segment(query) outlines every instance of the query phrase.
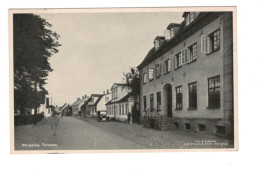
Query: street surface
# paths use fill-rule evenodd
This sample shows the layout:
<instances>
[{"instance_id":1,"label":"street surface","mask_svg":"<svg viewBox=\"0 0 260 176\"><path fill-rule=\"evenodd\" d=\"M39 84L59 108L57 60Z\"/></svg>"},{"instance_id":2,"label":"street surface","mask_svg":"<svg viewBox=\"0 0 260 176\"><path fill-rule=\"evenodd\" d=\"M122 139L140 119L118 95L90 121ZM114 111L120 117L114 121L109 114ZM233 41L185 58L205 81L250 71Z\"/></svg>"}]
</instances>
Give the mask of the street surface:
<instances>
[{"instance_id":1,"label":"street surface","mask_svg":"<svg viewBox=\"0 0 260 176\"><path fill-rule=\"evenodd\" d=\"M98 122L93 118L55 117L51 117L45 122L35 125L15 126L15 150L103 150L126 149L178 149L201 148L228 148L233 147L233 141L218 136L205 134L188 132L180 130L168 131L161 131L145 128L141 125L137 124L130 124L119 122Z\"/></svg>"}]
</instances>

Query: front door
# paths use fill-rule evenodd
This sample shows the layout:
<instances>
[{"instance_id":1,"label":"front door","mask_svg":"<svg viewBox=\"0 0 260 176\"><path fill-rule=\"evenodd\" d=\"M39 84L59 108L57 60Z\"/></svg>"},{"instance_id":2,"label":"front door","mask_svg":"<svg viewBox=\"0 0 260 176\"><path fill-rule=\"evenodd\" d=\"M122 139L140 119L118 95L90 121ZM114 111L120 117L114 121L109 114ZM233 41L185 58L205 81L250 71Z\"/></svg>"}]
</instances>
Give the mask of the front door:
<instances>
[{"instance_id":1,"label":"front door","mask_svg":"<svg viewBox=\"0 0 260 176\"><path fill-rule=\"evenodd\" d=\"M172 117L172 90L171 86L168 86L167 89L167 115L168 117Z\"/></svg>"}]
</instances>

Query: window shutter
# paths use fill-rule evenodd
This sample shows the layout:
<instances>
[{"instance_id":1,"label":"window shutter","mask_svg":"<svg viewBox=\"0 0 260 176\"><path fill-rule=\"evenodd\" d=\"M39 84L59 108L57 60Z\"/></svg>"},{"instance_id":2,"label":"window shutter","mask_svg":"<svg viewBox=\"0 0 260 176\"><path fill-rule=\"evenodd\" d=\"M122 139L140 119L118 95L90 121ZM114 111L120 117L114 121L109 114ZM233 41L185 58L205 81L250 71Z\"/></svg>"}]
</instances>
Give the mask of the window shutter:
<instances>
[{"instance_id":1,"label":"window shutter","mask_svg":"<svg viewBox=\"0 0 260 176\"><path fill-rule=\"evenodd\" d=\"M210 37L208 36L206 36L206 41L207 47L206 51L208 51L205 53L211 53L212 51L212 47L211 42L213 41L210 41Z\"/></svg>"},{"instance_id":2,"label":"window shutter","mask_svg":"<svg viewBox=\"0 0 260 176\"><path fill-rule=\"evenodd\" d=\"M163 66L163 73L166 73L166 66L165 62L162 62Z\"/></svg>"},{"instance_id":3,"label":"window shutter","mask_svg":"<svg viewBox=\"0 0 260 176\"><path fill-rule=\"evenodd\" d=\"M208 39L207 35L201 35L201 53L207 53L207 37Z\"/></svg>"}]
</instances>

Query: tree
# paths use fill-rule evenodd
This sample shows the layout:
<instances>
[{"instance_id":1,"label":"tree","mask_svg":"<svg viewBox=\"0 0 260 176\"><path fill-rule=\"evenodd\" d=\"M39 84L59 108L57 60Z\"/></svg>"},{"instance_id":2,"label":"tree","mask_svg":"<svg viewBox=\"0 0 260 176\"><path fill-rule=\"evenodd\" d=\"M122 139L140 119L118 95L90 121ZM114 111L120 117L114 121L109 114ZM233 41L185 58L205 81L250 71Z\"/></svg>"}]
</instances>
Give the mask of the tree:
<instances>
[{"instance_id":1,"label":"tree","mask_svg":"<svg viewBox=\"0 0 260 176\"><path fill-rule=\"evenodd\" d=\"M132 91L134 99L134 105L132 111L133 122L139 123L139 115L140 117L139 108L139 104L138 99L140 92L140 81L139 72L135 67L131 67L130 72L126 73L123 73L124 77L123 80L126 84L128 86L132 89Z\"/></svg>"},{"instance_id":2,"label":"tree","mask_svg":"<svg viewBox=\"0 0 260 176\"><path fill-rule=\"evenodd\" d=\"M45 95L49 93L44 87L48 74L53 70L50 65L49 59L53 54L58 53L57 47L61 46L58 41L60 36L55 32L50 29L52 25L38 15L30 14L13 14L13 36L14 60L14 102L15 109L20 110L21 114L24 114L24 108L28 107L36 109L42 103L45 98Z\"/></svg>"}]
</instances>

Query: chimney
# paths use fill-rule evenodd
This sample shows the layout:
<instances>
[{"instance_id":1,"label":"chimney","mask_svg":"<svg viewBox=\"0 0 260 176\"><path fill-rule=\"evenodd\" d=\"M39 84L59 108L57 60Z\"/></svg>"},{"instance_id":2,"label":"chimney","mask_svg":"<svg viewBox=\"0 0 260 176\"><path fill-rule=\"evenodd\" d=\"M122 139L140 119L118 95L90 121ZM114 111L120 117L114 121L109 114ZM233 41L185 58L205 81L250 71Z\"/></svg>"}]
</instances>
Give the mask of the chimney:
<instances>
[{"instance_id":1,"label":"chimney","mask_svg":"<svg viewBox=\"0 0 260 176\"><path fill-rule=\"evenodd\" d=\"M107 94L109 94L109 90L107 88Z\"/></svg>"},{"instance_id":2,"label":"chimney","mask_svg":"<svg viewBox=\"0 0 260 176\"><path fill-rule=\"evenodd\" d=\"M84 97L85 96L82 96L82 100Z\"/></svg>"},{"instance_id":3,"label":"chimney","mask_svg":"<svg viewBox=\"0 0 260 176\"><path fill-rule=\"evenodd\" d=\"M105 95L105 91L103 91L104 96Z\"/></svg>"},{"instance_id":4,"label":"chimney","mask_svg":"<svg viewBox=\"0 0 260 176\"><path fill-rule=\"evenodd\" d=\"M86 93L85 95L85 99L87 97Z\"/></svg>"}]
</instances>

